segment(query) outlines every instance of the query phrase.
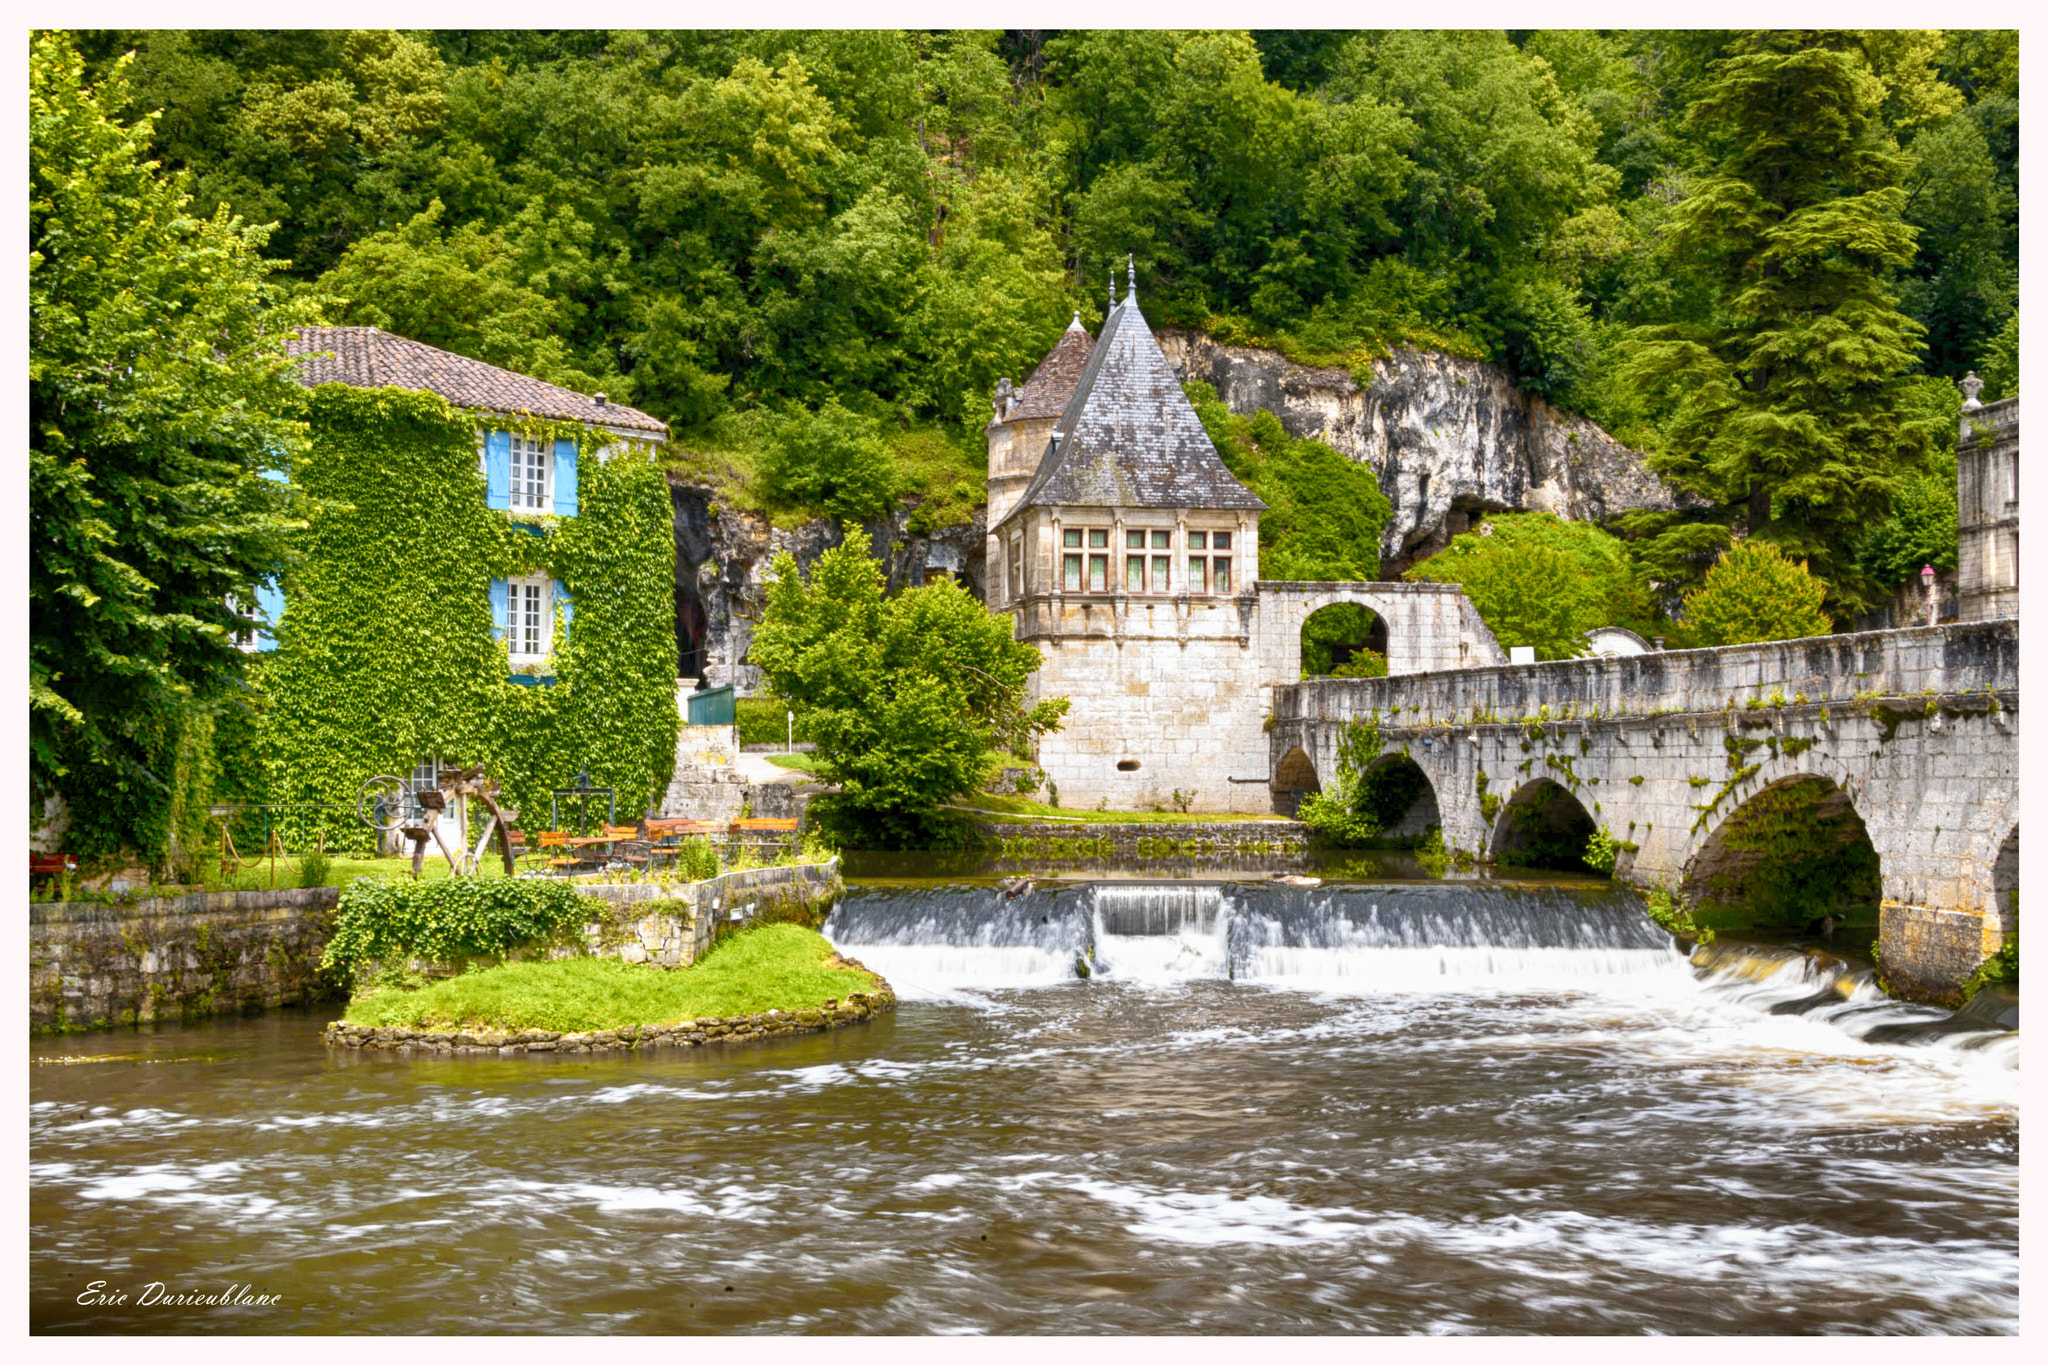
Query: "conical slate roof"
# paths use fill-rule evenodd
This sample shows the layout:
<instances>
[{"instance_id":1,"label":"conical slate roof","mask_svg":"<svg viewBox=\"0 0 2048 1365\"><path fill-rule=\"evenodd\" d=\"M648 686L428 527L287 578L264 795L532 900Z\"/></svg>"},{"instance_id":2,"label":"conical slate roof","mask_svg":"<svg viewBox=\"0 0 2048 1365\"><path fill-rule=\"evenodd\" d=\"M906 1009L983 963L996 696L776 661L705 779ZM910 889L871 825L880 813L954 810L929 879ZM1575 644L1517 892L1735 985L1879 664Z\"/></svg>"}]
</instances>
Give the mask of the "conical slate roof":
<instances>
[{"instance_id":1,"label":"conical slate roof","mask_svg":"<svg viewBox=\"0 0 2048 1365\"><path fill-rule=\"evenodd\" d=\"M1018 393L1004 420L1011 421L1056 417L1064 410L1085 368L1094 344L1088 333L1081 325L1077 314L1056 345L1044 358Z\"/></svg>"},{"instance_id":2,"label":"conical slate roof","mask_svg":"<svg viewBox=\"0 0 2048 1365\"><path fill-rule=\"evenodd\" d=\"M1131 294L1107 317L1036 474L1015 508L1053 505L1070 506L1264 510L1266 506L1226 469Z\"/></svg>"}]
</instances>

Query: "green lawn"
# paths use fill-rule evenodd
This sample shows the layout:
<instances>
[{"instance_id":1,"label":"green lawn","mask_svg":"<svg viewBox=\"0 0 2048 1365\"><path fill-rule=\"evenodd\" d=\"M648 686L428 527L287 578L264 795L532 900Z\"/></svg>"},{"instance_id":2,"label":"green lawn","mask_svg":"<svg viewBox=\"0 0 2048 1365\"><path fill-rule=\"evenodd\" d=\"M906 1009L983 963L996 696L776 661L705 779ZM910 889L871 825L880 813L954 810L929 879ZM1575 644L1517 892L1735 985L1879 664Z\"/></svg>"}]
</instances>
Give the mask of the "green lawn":
<instances>
[{"instance_id":1,"label":"green lawn","mask_svg":"<svg viewBox=\"0 0 2048 1365\"><path fill-rule=\"evenodd\" d=\"M799 752L795 753L771 754L766 756L772 765L806 773L815 773L818 769L819 760L815 753Z\"/></svg>"},{"instance_id":2,"label":"green lawn","mask_svg":"<svg viewBox=\"0 0 2048 1365\"><path fill-rule=\"evenodd\" d=\"M672 970L602 958L512 963L437 982L414 992L385 987L352 999L343 1017L349 1023L373 1027L424 1028L487 1027L579 1032L821 1006L883 984L869 972L825 966L832 947L819 933L797 925L771 924L745 931L717 945L692 967Z\"/></svg>"},{"instance_id":3,"label":"green lawn","mask_svg":"<svg viewBox=\"0 0 2048 1365\"><path fill-rule=\"evenodd\" d=\"M217 861L207 865L205 884L191 887L164 887L164 894L174 895L205 891L240 891L301 886L299 857L278 857L275 864L274 878L270 859L253 860L239 871L223 875L216 873ZM399 879L411 878L411 858L382 858L330 855L328 869L318 885L346 886L360 876ZM422 869L422 880L441 880L452 874L446 858L436 849L430 851ZM505 872L494 842L481 865L479 875L485 878L504 878ZM530 859L522 863L522 868L538 865Z\"/></svg>"}]
</instances>

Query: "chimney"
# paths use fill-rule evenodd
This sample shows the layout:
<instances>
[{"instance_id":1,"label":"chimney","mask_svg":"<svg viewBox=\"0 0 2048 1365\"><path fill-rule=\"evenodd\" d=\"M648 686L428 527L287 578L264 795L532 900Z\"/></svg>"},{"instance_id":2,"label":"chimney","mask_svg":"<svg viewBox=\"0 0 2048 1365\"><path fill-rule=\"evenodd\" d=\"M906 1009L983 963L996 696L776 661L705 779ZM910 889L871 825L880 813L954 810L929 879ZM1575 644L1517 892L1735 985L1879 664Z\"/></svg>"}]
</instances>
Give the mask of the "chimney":
<instances>
[{"instance_id":1,"label":"chimney","mask_svg":"<svg viewBox=\"0 0 2048 1365\"><path fill-rule=\"evenodd\" d=\"M599 406L605 406L607 403L607 395L601 391L594 395L594 401Z\"/></svg>"}]
</instances>

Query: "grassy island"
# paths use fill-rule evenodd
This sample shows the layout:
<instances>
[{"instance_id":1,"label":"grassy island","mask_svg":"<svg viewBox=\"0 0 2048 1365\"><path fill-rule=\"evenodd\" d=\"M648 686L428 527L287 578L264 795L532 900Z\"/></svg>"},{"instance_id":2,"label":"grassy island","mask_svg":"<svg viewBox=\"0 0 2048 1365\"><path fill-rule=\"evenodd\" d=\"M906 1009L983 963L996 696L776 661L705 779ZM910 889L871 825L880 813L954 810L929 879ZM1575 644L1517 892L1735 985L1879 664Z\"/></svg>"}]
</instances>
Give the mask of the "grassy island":
<instances>
[{"instance_id":1,"label":"grassy island","mask_svg":"<svg viewBox=\"0 0 2048 1365\"><path fill-rule=\"evenodd\" d=\"M442 980L416 990L387 987L365 989L352 1000L343 1019L351 1025L401 1029L484 1028L578 1032L673 1024L689 1019L814 1009L854 993L881 989L880 977L840 962L828 941L812 929L790 924L767 924L736 934L713 947L692 966L673 970L588 956L547 962L512 962Z\"/></svg>"}]
</instances>

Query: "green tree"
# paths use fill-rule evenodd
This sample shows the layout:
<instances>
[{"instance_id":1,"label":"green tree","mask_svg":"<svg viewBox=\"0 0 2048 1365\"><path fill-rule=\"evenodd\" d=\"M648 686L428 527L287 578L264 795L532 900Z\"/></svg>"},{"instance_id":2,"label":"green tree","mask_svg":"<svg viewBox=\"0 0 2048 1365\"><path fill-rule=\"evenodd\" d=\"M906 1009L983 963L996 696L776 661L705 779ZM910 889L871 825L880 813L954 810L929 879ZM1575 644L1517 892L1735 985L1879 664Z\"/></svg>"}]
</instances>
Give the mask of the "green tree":
<instances>
[{"instance_id":1,"label":"green tree","mask_svg":"<svg viewBox=\"0 0 2048 1365\"><path fill-rule=\"evenodd\" d=\"M302 526L303 502L278 478L304 444L299 391L281 342L302 314L279 307L260 250L267 233L226 216L191 217L183 177L160 174L148 153L151 120L120 123L129 62L116 62L100 86L88 87L81 58L67 37L41 33L31 41L29 435L30 799L62 793L72 809L72 847L91 857L135 850L161 863L187 850L203 825L212 709L243 687L243 656L233 643L260 582L286 564L288 533Z\"/></svg>"},{"instance_id":2,"label":"green tree","mask_svg":"<svg viewBox=\"0 0 2048 1365\"><path fill-rule=\"evenodd\" d=\"M1862 64L1848 35L1746 34L1719 63L1687 122L1714 154L1714 166L1673 209L1667 244L1675 267L1698 271L1713 284L1714 309L1707 317L1639 329L1628 377L1667 411L1652 468L1716 504L1751 535L1809 559L1831 588L1834 608L1846 614L1869 605L1870 586L1853 559L1857 533L1884 514L1888 497L1905 474L1924 465L1934 430L1902 408L1909 374L1919 359L1922 328L1899 309L1888 279L1913 260L1914 230L1904 222L1898 145L1880 113L1886 87Z\"/></svg>"},{"instance_id":3,"label":"green tree","mask_svg":"<svg viewBox=\"0 0 2048 1365\"><path fill-rule=\"evenodd\" d=\"M1829 633L1830 623L1821 606L1827 586L1810 574L1805 564L1792 562L1774 544L1747 539L1731 547L1707 574L1701 587L1685 598L1682 623L1694 646L1731 645L1759 641L1796 639Z\"/></svg>"},{"instance_id":4,"label":"green tree","mask_svg":"<svg viewBox=\"0 0 2048 1365\"><path fill-rule=\"evenodd\" d=\"M1000 753L1025 750L1057 726L1069 703L1061 697L1025 706L1024 686L1041 661L1036 648L1014 641L1011 617L991 614L950 580L935 582L888 598L865 531L849 522L845 542L824 552L807 577L788 553L777 555L768 606L748 653L775 692L804 711L818 745L819 777L839 788L827 807L855 838L898 847L931 836L940 805L976 790L1001 763Z\"/></svg>"},{"instance_id":5,"label":"green tree","mask_svg":"<svg viewBox=\"0 0 2048 1365\"><path fill-rule=\"evenodd\" d=\"M1925 564L1952 571L1957 566L1958 528L1956 448L1962 397L1957 385L1939 377L1923 376L1913 384L1912 403L1944 424L1927 472L1904 477L1890 499L1890 516L1867 532L1857 547L1858 562L1872 581L1887 590L1916 579Z\"/></svg>"},{"instance_id":6,"label":"green tree","mask_svg":"<svg viewBox=\"0 0 2048 1365\"><path fill-rule=\"evenodd\" d=\"M762 473L773 493L792 502L822 509L845 519L876 516L892 505L901 485L900 474L877 421L845 408L833 398L815 413L794 412L780 421L764 459Z\"/></svg>"},{"instance_id":7,"label":"green tree","mask_svg":"<svg viewBox=\"0 0 2048 1365\"><path fill-rule=\"evenodd\" d=\"M1648 598L1636 582L1623 542L1588 522L1566 522L1546 512L1490 516L1474 531L1454 537L1447 549L1411 567L1404 576L1409 580L1459 583L1502 646L1533 646L1540 660L1574 657L1586 651L1586 632L1605 624L1647 629L1651 612Z\"/></svg>"},{"instance_id":8,"label":"green tree","mask_svg":"<svg viewBox=\"0 0 2048 1365\"><path fill-rule=\"evenodd\" d=\"M628 397L621 375L595 376L578 370L564 341L564 300L523 279L517 251L503 229L486 233L474 219L445 234L440 226L445 210L438 198L403 227L357 240L318 282L318 292L332 297L331 319L336 322L376 326L405 337L551 382L591 392L610 386L614 397Z\"/></svg>"},{"instance_id":9,"label":"green tree","mask_svg":"<svg viewBox=\"0 0 2048 1365\"><path fill-rule=\"evenodd\" d=\"M2016 396L2018 392L2019 358L2019 336L2018 313L2014 312L2008 318L2002 330L1989 342L1978 363L1978 372L1986 386L1982 394L1983 401L1992 401Z\"/></svg>"}]
</instances>

